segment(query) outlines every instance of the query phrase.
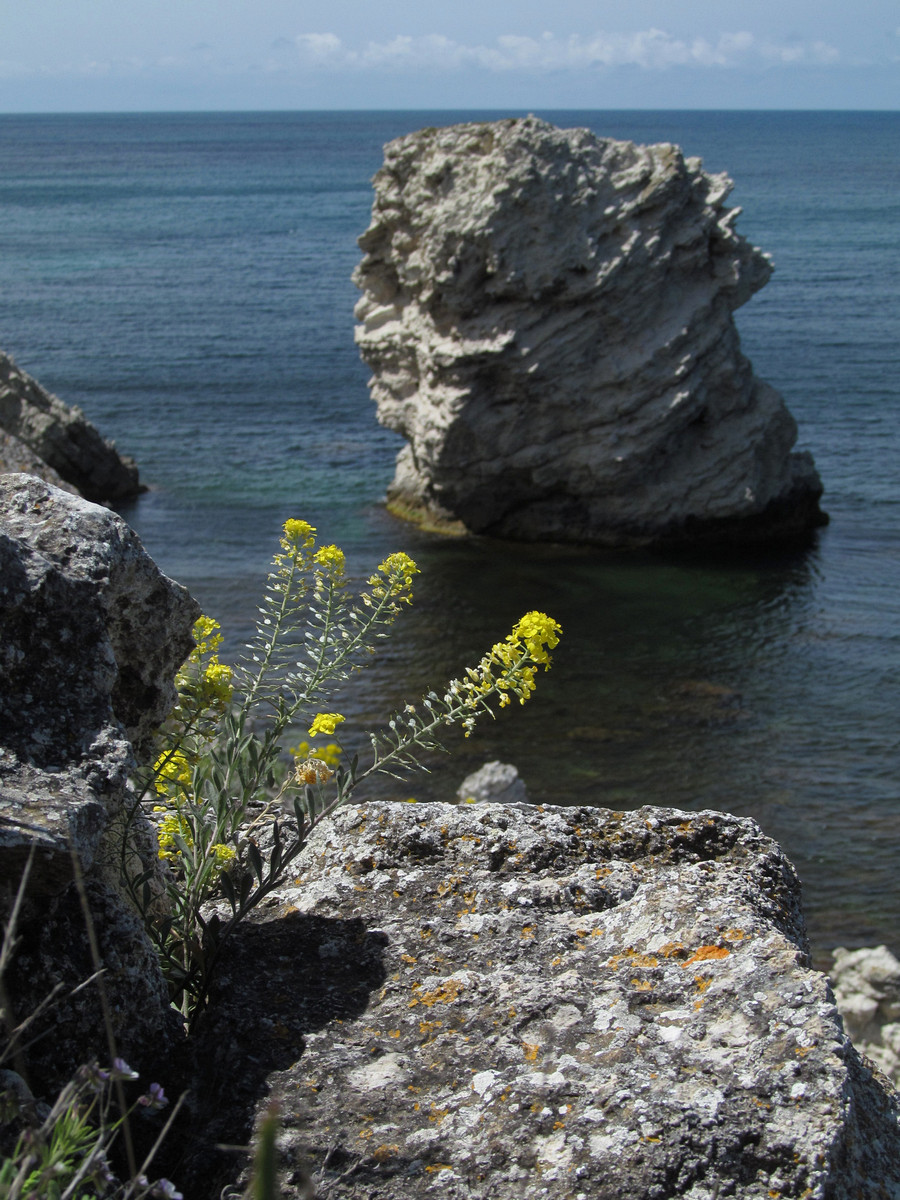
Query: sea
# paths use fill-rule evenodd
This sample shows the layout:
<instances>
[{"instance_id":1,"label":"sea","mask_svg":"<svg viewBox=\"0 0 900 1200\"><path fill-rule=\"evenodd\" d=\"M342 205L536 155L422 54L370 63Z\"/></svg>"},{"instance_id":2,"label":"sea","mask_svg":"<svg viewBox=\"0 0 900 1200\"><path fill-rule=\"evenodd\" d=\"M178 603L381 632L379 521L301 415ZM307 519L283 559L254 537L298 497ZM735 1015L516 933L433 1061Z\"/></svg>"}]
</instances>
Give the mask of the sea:
<instances>
[{"instance_id":1,"label":"sea","mask_svg":"<svg viewBox=\"0 0 900 1200\"><path fill-rule=\"evenodd\" d=\"M900 112L538 112L556 124L643 143L669 141L733 178L739 231L774 258L773 280L735 315L743 346L758 375L781 390L823 478L829 522L806 551L708 559L444 538L398 522L382 505L401 439L378 426L353 338L357 239L367 226L384 142L420 127L525 114L440 111L0 116L0 345L31 375L87 416L139 464L147 492L120 510L164 570L189 588L224 629L226 656L235 656L252 630L269 562L286 517L303 517L346 550L350 575L362 581L388 552L403 548L420 564L415 603L340 701L348 749L367 750L366 730L383 726L393 710L459 673L532 608L554 615L565 633L528 706L512 705L408 780L384 779L373 796L451 800L464 777L489 759L516 765L534 802L632 809L649 804L752 816L783 847L800 874L815 962L827 967L833 947L883 943L900 949Z\"/></svg>"}]
</instances>

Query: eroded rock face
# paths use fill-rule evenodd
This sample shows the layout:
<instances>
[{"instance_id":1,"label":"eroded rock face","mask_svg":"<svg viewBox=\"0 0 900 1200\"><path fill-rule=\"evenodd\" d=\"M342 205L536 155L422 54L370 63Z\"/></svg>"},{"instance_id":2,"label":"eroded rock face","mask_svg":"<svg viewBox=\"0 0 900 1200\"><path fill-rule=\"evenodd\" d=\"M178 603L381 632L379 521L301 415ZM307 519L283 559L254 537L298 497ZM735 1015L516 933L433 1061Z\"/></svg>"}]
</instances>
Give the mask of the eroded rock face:
<instances>
[{"instance_id":1,"label":"eroded rock face","mask_svg":"<svg viewBox=\"0 0 900 1200\"><path fill-rule=\"evenodd\" d=\"M0 475L0 911L6 920L13 894L31 857L25 905L16 930L20 945L5 983L17 1020L26 1017L60 983L60 1000L41 1019L53 1031L27 1054L36 1087L57 1087L77 1064L90 1056L108 1057L105 1026L96 985L70 999L67 993L94 974L81 895L74 881L77 860L97 936L115 1037L122 1054L143 1067L164 1048L172 1029L166 986L138 915L120 883L126 813L136 805L129 773L148 749L151 732L174 703L173 675L192 647L191 627L199 609L186 590L163 576L126 524L111 512L26 475ZM133 874L156 861L155 845L141 818L132 822L125 845Z\"/></svg>"},{"instance_id":2,"label":"eroded rock face","mask_svg":"<svg viewBox=\"0 0 900 1200\"><path fill-rule=\"evenodd\" d=\"M733 230L739 209L727 207L730 179L708 173L672 145L641 146L597 137L585 129L563 130L532 118L422 130L389 143L377 175L371 226L359 240L365 255L353 278L365 294L357 306L357 342L373 374L370 385L381 422L407 437L388 498L396 512L459 519L469 530L504 537L620 545L793 538L824 522L818 503L822 488L810 455L792 453L797 429L779 394L755 376L741 349L731 313L769 280L770 260Z\"/></svg>"},{"instance_id":3,"label":"eroded rock face","mask_svg":"<svg viewBox=\"0 0 900 1200\"><path fill-rule=\"evenodd\" d=\"M329 1197L411 1200L415 1197L618 1200L808 1197L900 1197L900 1144L896 1104L861 1061L844 1034L826 978L809 967L797 877L779 849L750 819L650 808L627 814L600 809L518 805L370 804L345 808L316 831L279 908L238 936L215 999L205 1052L221 1079L251 1077L282 1106L281 1187L298 1189L304 1162ZM219 1126L216 1139L234 1143L237 1130Z\"/></svg>"},{"instance_id":4,"label":"eroded rock face","mask_svg":"<svg viewBox=\"0 0 900 1200\"><path fill-rule=\"evenodd\" d=\"M115 501L135 497L140 490L137 465L131 459L120 456L112 443L104 440L78 407L68 406L16 366L9 356L0 352L0 428L23 444L27 449L68 483L74 485L83 496L92 501ZM16 446L0 443L0 453L5 461L3 469L17 471L29 468L14 465L23 456Z\"/></svg>"}]
</instances>

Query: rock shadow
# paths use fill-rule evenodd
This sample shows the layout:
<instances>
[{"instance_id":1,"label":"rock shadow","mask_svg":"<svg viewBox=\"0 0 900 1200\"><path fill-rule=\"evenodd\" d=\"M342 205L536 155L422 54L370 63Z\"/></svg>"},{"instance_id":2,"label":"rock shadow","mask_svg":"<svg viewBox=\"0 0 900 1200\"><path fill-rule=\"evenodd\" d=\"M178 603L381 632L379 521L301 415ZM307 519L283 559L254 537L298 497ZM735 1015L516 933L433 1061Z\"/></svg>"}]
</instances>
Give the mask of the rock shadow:
<instances>
[{"instance_id":1,"label":"rock shadow","mask_svg":"<svg viewBox=\"0 0 900 1200\"><path fill-rule=\"evenodd\" d=\"M239 928L229 941L207 1009L190 1050L190 1118L166 1157L166 1170L184 1192L197 1200L219 1198L223 1187L235 1179L243 1158L235 1148L249 1145L256 1108L268 1090L268 1077L297 1063L305 1051L306 1037L332 1022L355 1021L366 1011L371 993L387 979L382 955L389 938L381 931L368 929L362 920L329 918L291 911L270 919L260 918Z\"/></svg>"}]
</instances>

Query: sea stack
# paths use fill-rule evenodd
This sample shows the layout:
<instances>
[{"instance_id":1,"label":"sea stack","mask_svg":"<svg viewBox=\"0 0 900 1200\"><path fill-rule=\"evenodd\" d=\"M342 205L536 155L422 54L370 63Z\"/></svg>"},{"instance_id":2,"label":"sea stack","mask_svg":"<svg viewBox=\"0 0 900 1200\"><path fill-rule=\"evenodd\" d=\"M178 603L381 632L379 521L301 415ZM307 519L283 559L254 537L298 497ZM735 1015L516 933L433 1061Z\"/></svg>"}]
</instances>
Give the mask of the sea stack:
<instances>
[{"instance_id":1,"label":"sea stack","mask_svg":"<svg viewBox=\"0 0 900 1200\"><path fill-rule=\"evenodd\" d=\"M810 454L792 452L798 430L779 393L756 377L741 349L732 313L769 280L770 259L733 230L739 210L726 203L733 182L724 174L712 175L672 144L643 146L596 136L587 129L562 130L530 117L422 130L389 143L377 175L371 225L359 240L365 255L353 278L364 294L357 306L357 343L373 374L370 385L380 422L407 437L387 499L394 512L427 522L458 522L471 531L504 538L634 546L726 545L801 539L826 520L819 507L822 485Z\"/></svg>"}]
</instances>

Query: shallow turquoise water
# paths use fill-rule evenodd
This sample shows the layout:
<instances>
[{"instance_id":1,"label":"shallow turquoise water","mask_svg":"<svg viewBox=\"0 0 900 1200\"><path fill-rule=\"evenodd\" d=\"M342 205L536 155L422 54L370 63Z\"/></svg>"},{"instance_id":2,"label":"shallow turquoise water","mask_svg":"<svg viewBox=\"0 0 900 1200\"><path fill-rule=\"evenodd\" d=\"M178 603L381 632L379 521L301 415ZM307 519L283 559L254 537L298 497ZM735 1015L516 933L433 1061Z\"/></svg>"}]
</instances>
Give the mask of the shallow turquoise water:
<instances>
[{"instance_id":1,"label":"shallow turquoise water","mask_svg":"<svg viewBox=\"0 0 900 1200\"><path fill-rule=\"evenodd\" d=\"M223 621L232 648L246 635L281 521L303 515L348 550L351 568L361 576L390 549L406 548L424 569L405 627L347 699L353 734L475 659L526 609L543 608L563 622L565 638L531 705L508 712L402 794L446 797L469 769L494 756L517 763L535 800L633 807L645 803L719 808L756 817L799 866L815 947L885 941L900 951L898 732L900 607L898 320L900 312L900 118L899 114L677 113L548 114L557 122L642 141L672 140L735 178L740 231L774 255L774 280L737 315L745 349L759 374L783 391L822 473L832 522L809 554L717 563L434 538L395 522L379 507L399 441L376 424L352 338L356 237L366 226L382 143L401 132L474 114L263 114L0 117L2 347L62 398L77 403L140 464L151 491L124 511L158 561Z\"/></svg>"}]
</instances>

